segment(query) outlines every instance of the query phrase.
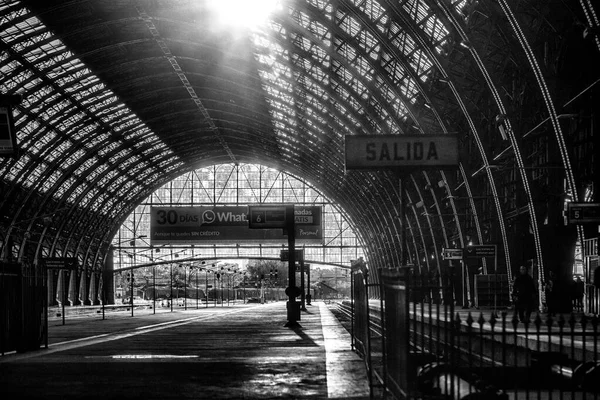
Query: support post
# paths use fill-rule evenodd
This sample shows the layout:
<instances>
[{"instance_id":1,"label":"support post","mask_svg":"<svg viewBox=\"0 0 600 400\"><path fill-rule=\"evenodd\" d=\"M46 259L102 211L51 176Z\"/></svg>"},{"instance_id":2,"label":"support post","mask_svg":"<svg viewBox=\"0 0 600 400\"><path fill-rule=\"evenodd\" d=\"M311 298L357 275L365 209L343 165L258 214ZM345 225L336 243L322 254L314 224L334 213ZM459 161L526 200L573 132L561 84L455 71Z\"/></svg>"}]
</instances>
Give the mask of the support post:
<instances>
[{"instance_id":1,"label":"support post","mask_svg":"<svg viewBox=\"0 0 600 400\"><path fill-rule=\"evenodd\" d=\"M130 283L131 283L130 287L131 295L130 297L131 313L132 318L134 315L134 309L133 311L134 305L134 300L133 302L134 294L134 271L132 267L131 270L131 276Z\"/></svg>"},{"instance_id":2,"label":"support post","mask_svg":"<svg viewBox=\"0 0 600 400\"><path fill-rule=\"evenodd\" d=\"M295 275L295 225L294 210L293 206L286 206L286 228L288 239L289 254L288 271L288 287L285 292L288 296L287 309L287 319L288 321L285 325L285 327L296 328L301 327L298 322L300 319L300 310L299 305L296 301L297 291Z\"/></svg>"},{"instance_id":3,"label":"support post","mask_svg":"<svg viewBox=\"0 0 600 400\"><path fill-rule=\"evenodd\" d=\"M310 264L306 265L305 265L307 269L307 288L306 303L307 305L311 305L311 298L310 279Z\"/></svg>"},{"instance_id":4,"label":"support post","mask_svg":"<svg viewBox=\"0 0 600 400\"><path fill-rule=\"evenodd\" d=\"M304 268L304 249L301 254L302 254L302 256L300 260L300 268L301 288L301 310L303 311L307 311L306 306L305 308L306 300L305 302L306 297L305 293L305 289Z\"/></svg>"},{"instance_id":5,"label":"support post","mask_svg":"<svg viewBox=\"0 0 600 400\"><path fill-rule=\"evenodd\" d=\"M68 287L66 282L65 281L65 275L67 274L64 269L61 274L62 276L62 285L61 289L62 295L61 307L62 319L62 325L65 325L66 321L65 320L65 302L67 301L68 291ZM64 289L67 288L66 290Z\"/></svg>"},{"instance_id":6,"label":"support post","mask_svg":"<svg viewBox=\"0 0 600 400\"><path fill-rule=\"evenodd\" d=\"M400 203L400 208L401 230L401 260L402 266L406 266L408 262L407 251L407 240L406 217L406 199L403 182L402 178L399 179Z\"/></svg>"}]
</instances>

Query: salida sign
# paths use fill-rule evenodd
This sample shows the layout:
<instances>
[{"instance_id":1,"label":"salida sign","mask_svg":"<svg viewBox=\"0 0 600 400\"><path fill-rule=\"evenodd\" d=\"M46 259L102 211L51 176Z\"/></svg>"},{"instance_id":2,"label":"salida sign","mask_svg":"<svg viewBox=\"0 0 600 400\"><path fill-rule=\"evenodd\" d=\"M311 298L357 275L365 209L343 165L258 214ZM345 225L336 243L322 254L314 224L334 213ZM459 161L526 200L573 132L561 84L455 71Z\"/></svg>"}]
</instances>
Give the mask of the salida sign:
<instances>
[{"instance_id":1,"label":"salida sign","mask_svg":"<svg viewBox=\"0 0 600 400\"><path fill-rule=\"evenodd\" d=\"M248 206L200 206L198 207L152 207L150 211L150 239L152 244L177 244L239 242L247 241L256 242L286 243L287 239L283 234L281 229L249 229ZM312 243L322 241L321 214L321 207L315 206L294 206L294 210L296 225L296 240Z\"/></svg>"},{"instance_id":2,"label":"salida sign","mask_svg":"<svg viewBox=\"0 0 600 400\"><path fill-rule=\"evenodd\" d=\"M347 169L368 169L390 167L406 167L411 168L455 166L458 164L458 144L456 136L450 135L419 135L415 136L397 135L345 135L345 160Z\"/></svg>"}]
</instances>

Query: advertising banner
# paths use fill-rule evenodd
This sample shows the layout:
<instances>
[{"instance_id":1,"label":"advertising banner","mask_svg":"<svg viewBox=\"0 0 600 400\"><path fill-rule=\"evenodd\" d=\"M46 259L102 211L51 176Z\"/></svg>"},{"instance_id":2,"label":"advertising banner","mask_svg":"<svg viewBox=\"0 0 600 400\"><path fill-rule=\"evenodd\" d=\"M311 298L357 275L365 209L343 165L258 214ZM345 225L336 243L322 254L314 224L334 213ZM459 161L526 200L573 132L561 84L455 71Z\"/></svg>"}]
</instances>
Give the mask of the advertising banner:
<instances>
[{"instance_id":1,"label":"advertising banner","mask_svg":"<svg viewBox=\"0 0 600 400\"><path fill-rule=\"evenodd\" d=\"M151 207L150 216L150 240L152 245L169 244L192 244L241 243L245 242L260 243L272 243L283 244L287 243L287 236L283 235L283 229L249 229L248 206L198 206L196 207ZM300 243L322 243L323 239L321 221L322 211L320 206L294 206L296 241Z\"/></svg>"}]
</instances>

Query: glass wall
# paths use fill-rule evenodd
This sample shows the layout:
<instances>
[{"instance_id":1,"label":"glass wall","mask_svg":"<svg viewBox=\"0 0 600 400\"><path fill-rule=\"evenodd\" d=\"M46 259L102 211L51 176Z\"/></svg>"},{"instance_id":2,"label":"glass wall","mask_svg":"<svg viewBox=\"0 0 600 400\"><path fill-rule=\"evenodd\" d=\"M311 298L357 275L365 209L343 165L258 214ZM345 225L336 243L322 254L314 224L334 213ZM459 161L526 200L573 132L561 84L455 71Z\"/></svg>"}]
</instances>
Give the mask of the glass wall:
<instances>
[{"instance_id":1,"label":"glass wall","mask_svg":"<svg viewBox=\"0 0 600 400\"><path fill-rule=\"evenodd\" d=\"M297 205L322 206L323 243L319 244L304 244L297 247L304 249L306 262L350 267L350 260L364 257L359 241L342 211L328 199L304 181L289 174L259 165L241 164L243 165L222 164L196 170L181 176L160 188L139 205L123 224L113 240L115 270L134 268L147 264L175 262L182 263L186 260L211 259L279 258L283 244L266 244L245 242L222 244L206 244L198 243L182 245L160 245L152 246L150 240L150 207L157 206L242 206L260 203L289 203Z\"/></svg>"}]
</instances>

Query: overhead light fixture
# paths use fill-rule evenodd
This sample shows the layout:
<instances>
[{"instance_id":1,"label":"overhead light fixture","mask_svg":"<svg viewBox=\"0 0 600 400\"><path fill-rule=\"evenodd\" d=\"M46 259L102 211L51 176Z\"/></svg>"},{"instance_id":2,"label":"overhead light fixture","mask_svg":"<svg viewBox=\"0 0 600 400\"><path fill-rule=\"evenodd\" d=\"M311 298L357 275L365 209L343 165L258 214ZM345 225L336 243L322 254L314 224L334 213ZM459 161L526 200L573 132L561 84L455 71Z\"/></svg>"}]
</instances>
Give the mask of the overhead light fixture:
<instances>
[{"instance_id":1,"label":"overhead light fixture","mask_svg":"<svg viewBox=\"0 0 600 400\"><path fill-rule=\"evenodd\" d=\"M498 114L495 118L495 124L501 136L502 140L506 141L508 140L507 129L505 125L506 115L504 114Z\"/></svg>"},{"instance_id":2,"label":"overhead light fixture","mask_svg":"<svg viewBox=\"0 0 600 400\"><path fill-rule=\"evenodd\" d=\"M583 38L586 39L590 36L593 38L596 37L598 37L600 32L600 27L586 27L583 32Z\"/></svg>"}]
</instances>

